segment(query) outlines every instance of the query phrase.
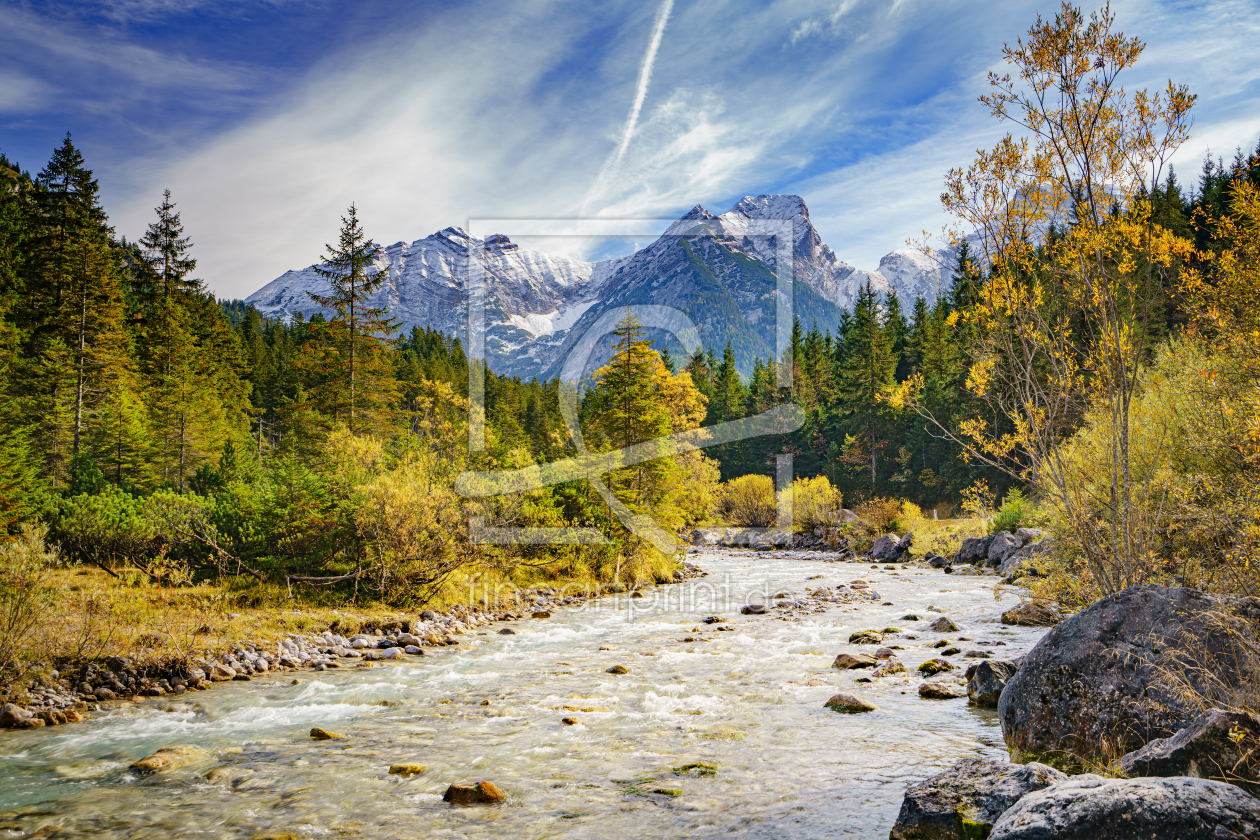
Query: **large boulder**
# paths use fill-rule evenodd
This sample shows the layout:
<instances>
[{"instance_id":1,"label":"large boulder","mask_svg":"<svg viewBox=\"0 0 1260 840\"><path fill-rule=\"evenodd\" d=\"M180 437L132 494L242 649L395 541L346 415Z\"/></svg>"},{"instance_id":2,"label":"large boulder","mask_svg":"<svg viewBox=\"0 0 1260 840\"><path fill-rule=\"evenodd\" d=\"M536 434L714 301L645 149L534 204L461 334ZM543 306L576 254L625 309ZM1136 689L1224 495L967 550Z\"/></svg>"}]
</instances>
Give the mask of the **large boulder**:
<instances>
[{"instance_id":1,"label":"large boulder","mask_svg":"<svg viewBox=\"0 0 1260 840\"><path fill-rule=\"evenodd\" d=\"M989 536L967 538L962 541L961 546L955 558L956 563L972 564L987 561L989 547L993 538Z\"/></svg>"},{"instance_id":2,"label":"large boulder","mask_svg":"<svg viewBox=\"0 0 1260 840\"><path fill-rule=\"evenodd\" d=\"M1000 816L1025 795L1067 779L1066 774L1045 765L1035 763L1020 765L989 758L964 758L950 768L908 788L896 821L889 835L890 840L960 840L983 837Z\"/></svg>"},{"instance_id":3,"label":"large boulder","mask_svg":"<svg viewBox=\"0 0 1260 840\"><path fill-rule=\"evenodd\" d=\"M986 555L986 566L997 568L1012 554L1024 546L1024 539L1008 531L1003 531L996 534L991 538Z\"/></svg>"},{"instance_id":4,"label":"large boulder","mask_svg":"<svg viewBox=\"0 0 1260 840\"><path fill-rule=\"evenodd\" d=\"M1044 561L1049 553L1053 550L1055 543L1053 539L1044 539L1034 542L1028 543L1019 549L1011 553L997 565L996 569L999 575L1003 576L1009 582L1013 582L1024 576L1044 576L1046 572Z\"/></svg>"},{"instance_id":5,"label":"large boulder","mask_svg":"<svg viewBox=\"0 0 1260 840\"><path fill-rule=\"evenodd\" d=\"M1145 778L1124 780L1076 777L1025 795L996 820L988 840L1190 840L1240 840L1260 836L1260 800L1233 785L1197 778Z\"/></svg>"},{"instance_id":6,"label":"large boulder","mask_svg":"<svg viewBox=\"0 0 1260 840\"><path fill-rule=\"evenodd\" d=\"M1003 690L1011 678L1018 671L1018 666L1013 662L1002 660L983 660L972 669L967 686L967 694L972 704L983 707L996 708Z\"/></svg>"},{"instance_id":7,"label":"large boulder","mask_svg":"<svg viewBox=\"0 0 1260 840\"><path fill-rule=\"evenodd\" d=\"M871 560L886 561L898 560L904 552L900 547L901 538L895 534L885 534L877 539L867 555Z\"/></svg>"},{"instance_id":8,"label":"large boulder","mask_svg":"<svg viewBox=\"0 0 1260 840\"><path fill-rule=\"evenodd\" d=\"M1150 584L1132 587L1093 604L1054 627L1033 647L1002 692L998 709L1004 737L1013 756L1055 757L1070 762L1075 759L1107 759L1109 750L1132 751L1157 738L1172 736L1198 714L1170 689L1166 673L1160 670L1166 656L1192 644L1197 655L1218 656L1226 639L1207 620L1209 611L1221 608L1221 602L1196 590ZM1226 684L1236 683L1238 677L1223 670L1215 675ZM1253 599L1245 599L1234 607L1254 609Z\"/></svg>"},{"instance_id":9,"label":"large boulder","mask_svg":"<svg viewBox=\"0 0 1260 840\"><path fill-rule=\"evenodd\" d=\"M1188 776L1225 781L1242 787L1254 795L1260 794L1260 771L1257 749L1260 745L1260 717L1250 714L1211 710L1200 715L1173 736L1153 741L1136 751L1123 756L1117 764L1126 775L1157 777Z\"/></svg>"}]
</instances>

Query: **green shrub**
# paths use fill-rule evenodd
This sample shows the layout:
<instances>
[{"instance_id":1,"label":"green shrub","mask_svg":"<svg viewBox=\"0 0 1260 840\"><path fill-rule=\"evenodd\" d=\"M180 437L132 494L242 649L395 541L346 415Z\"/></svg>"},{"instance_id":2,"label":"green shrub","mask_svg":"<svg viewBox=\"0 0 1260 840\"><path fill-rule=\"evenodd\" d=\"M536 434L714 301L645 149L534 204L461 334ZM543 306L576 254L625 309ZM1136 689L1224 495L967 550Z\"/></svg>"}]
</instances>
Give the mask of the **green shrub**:
<instances>
[{"instance_id":1,"label":"green shrub","mask_svg":"<svg viewBox=\"0 0 1260 840\"><path fill-rule=\"evenodd\" d=\"M1027 522L1032 510L1031 504L1017 488L1012 488L1008 492L1001 506L990 525L990 533L995 534L1004 531L1009 531L1013 532Z\"/></svg>"}]
</instances>

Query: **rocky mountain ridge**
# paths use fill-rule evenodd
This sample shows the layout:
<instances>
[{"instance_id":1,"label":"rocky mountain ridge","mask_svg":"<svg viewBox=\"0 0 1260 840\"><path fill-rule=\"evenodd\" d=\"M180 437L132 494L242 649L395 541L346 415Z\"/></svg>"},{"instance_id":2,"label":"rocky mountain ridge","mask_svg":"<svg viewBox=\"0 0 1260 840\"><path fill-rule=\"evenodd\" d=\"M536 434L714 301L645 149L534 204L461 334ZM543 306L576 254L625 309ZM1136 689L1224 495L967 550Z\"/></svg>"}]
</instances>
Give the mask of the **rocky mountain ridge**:
<instances>
[{"instance_id":1,"label":"rocky mountain ridge","mask_svg":"<svg viewBox=\"0 0 1260 840\"><path fill-rule=\"evenodd\" d=\"M702 344L720 354L729 340L742 373L750 373L755 359L776 356L778 237L765 231L791 223L793 268L792 313L806 325L836 332L843 310L852 308L859 289L868 282L878 292L895 291L906 307L920 293L930 301L949 286L954 254L942 250L930 256L905 249L886 254L876 271L863 271L838 259L811 224L805 200L793 195L746 196L720 216L697 206L672 224L655 242L627 257L591 262L523 248L498 233L479 240L458 227L450 227L411 243L399 242L379 250L375 266L386 277L372 304L387 307L404 332L418 326L464 337L467 330L469 285L484 289L485 349L493 370L522 377L559 375L565 357L606 311L631 305L664 305L683 311L696 324ZM327 293L327 282L311 267L285 273L246 298L265 316L287 318L299 312L308 317L322 310L307 293ZM675 338L658 331L651 336L678 354L685 350ZM595 353L586 370L607 356Z\"/></svg>"}]
</instances>

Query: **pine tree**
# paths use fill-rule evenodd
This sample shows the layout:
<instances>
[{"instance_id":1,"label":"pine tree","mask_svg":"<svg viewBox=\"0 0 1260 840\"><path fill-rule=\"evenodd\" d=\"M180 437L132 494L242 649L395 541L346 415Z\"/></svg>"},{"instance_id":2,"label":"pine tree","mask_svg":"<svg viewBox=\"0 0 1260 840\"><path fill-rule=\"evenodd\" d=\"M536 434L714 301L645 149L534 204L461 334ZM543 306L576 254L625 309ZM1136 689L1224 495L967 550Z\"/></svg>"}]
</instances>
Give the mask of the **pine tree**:
<instances>
[{"instance_id":1,"label":"pine tree","mask_svg":"<svg viewBox=\"0 0 1260 840\"><path fill-rule=\"evenodd\" d=\"M337 246L327 245L323 263L315 269L332 287L329 295L309 294L312 299L336 314L327 322L330 332L325 362L332 365L327 381L332 389L323 395L335 419L343 411L351 429L369 428L369 422L394 405L397 386L384 354L391 342L389 337L397 323L389 318L387 308L370 306L369 301L385 280L386 273L375 269L375 259L380 246L367 237L357 217L357 208L352 204L343 220Z\"/></svg>"},{"instance_id":2,"label":"pine tree","mask_svg":"<svg viewBox=\"0 0 1260 840\"><path fill-rule=\"evenodd\" d=\"M65 479L67 462L85 449L95 449L95 422L131 361L124 325L124 273L99 196L97 183L68 135L38 178L39 188L33 194L31 246L25 283L28 337L24 369L26 409L35 440L44 457L44 472L54 486Z\"/></svg>"},{"instance_id":3,"label":"pine tree","mask_svg":"<svg viewBox=\"0 0 1260 840\"><path fill-rule=\"evenodd\" d=\"M859 292L851 322L845 336L843 353L838 372L840 397L849 414L848 424L860 437L865 459L869 462L871 490L875 489L877 481L877 456L880 446L881 411L878 396L892 383L896 364L891 339L881 322L878 298L869 281Z\"/></svg>"},{"instance_id":4,"label":"pine tree","mask_svg":"<svg viewBox=\"0 0 1260 840\"><path fill-rule=\"evenodd\" d=\"M608 448L617 450L663 437L671 433L670 415L663 396L653 385L654 374L661 366L660 357L643 337L646 332L634 314L627 313L614 330L613 356L606 365L594 373L595 383L584 405L591 426L599 433ZM661 489L664 475L674 466L666 459L654 459L619 471L614 481L628 498L622 500L641 510L649 506Z\"/></svg>"}]
</instances>

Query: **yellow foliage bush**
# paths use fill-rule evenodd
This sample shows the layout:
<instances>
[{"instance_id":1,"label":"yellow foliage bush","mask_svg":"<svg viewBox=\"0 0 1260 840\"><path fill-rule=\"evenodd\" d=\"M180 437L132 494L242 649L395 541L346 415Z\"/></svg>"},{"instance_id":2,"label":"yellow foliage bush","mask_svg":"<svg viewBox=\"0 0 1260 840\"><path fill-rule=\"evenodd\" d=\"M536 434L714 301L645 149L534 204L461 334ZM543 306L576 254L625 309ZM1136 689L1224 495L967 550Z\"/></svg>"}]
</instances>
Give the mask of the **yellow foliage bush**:
<instances>
[{"instance_id":1,"label":"yellow foliage bush","mask_svg":"<svg viewBox=\"0 0 1260 840\"><path fill-rule=\"evenodd\" d=\"M877 497L863 503L855 509L855 513L877 534L883 534L900 528L899 518L902 504L898 499L884 497Z\"/></svg>"},{"instance_id":2,"label":"yellow foliage bush","mask_svg":"<svg viewBox=\"0 0 1260 840\"><path fill-rule=\"evenodd\" d=\"M820 476L813 478L796 478L791 487L794 524L796 528L803 530L811 530L818 527L830 527L839 524L843 500L841 492L833 486L826 476Z\"/></svg>"},{"instance_id":3,"label":"yellow foliage bush","mask_svg":"<svg viewBox=\"0 0 1260 840\"><path fill-rule=\"evenodd\" d=\"M774 524L777 514L774 481L765 475L746 475L732 480L725 485L723 496L722 509L725 519L732 524L753 527L768 527Z\"/></svg>"}]
</instances>

